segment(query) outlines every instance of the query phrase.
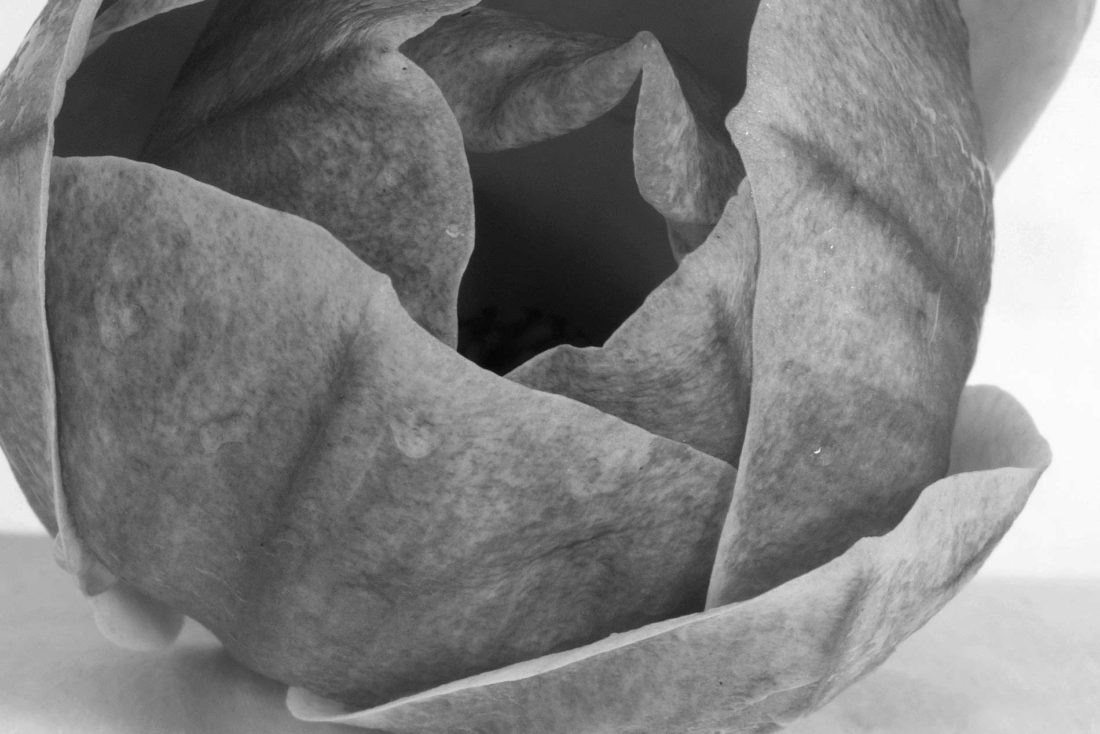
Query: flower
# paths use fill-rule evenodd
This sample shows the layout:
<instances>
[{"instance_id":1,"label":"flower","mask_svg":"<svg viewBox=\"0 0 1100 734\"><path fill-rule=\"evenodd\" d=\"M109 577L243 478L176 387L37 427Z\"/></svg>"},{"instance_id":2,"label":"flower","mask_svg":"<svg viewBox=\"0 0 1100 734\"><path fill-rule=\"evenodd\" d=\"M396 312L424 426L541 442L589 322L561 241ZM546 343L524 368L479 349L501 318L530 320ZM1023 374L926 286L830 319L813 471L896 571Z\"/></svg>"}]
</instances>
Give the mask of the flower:
<instances>
[{"instance_id":1,"label":"flower","mask_svg":"<svg viewBox=\"0 0 1100 734\"><path fill-rule=\"evenodd\" d=\"M991 177L983 162L960 14L948 3L762 4L753 26L747 89L726 127L723 97L648 34L618 44L450 1L397 3L223 3L133 156L53 158L49 130L84 38L111 45L110 30L167 7L118 2L92 26L96 2L53 2L0 91L6 226L5 270L4 443L21 484L110 631L129 643L173 636L183 612L211 628L241 663L298 687L289 702L303 718L334 713L316 693L373 709L356 722L395 731L506 728L533 721L535 730L725 728L776 723L813 709L881 659L971 575L1024 503L1047 457L1019 409L979 390L957 410L988 285ZM497 378L455 353L457 287L473 242L473 194L465 149L502 149L575 130L615 109L639 77L633 161L642 196L665 218L680 265L599 350L557 347ZM80 98L80 73L94 73L95 54L74 80L58 129L103 106L104 96ZM98 151L59 132L58 153ZM510 664L515 667L423 694L425 689ZM955 429L954 469L986 470L945 479ZM973 426L987 409L1007 426Z\"/></svg>"}]
</instances>

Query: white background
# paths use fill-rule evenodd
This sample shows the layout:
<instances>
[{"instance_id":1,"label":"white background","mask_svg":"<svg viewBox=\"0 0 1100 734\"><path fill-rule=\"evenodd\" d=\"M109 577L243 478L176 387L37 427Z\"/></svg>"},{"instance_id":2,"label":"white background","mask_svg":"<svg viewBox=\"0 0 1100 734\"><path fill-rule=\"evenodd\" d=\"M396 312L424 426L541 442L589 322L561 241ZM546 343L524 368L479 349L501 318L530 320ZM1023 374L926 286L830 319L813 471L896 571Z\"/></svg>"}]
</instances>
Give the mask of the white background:
<instances>
[{"instance_id":1,"label":"white background","mask_svg":"<svg viewBox=\"0 0 1100 734\"><path fill-rule=\"evenodd\" d=\"M1092 460L1100 433L1100 224L1100 22L1094 24L1067 79L1021 152L999 183L996 199L998 235L992 297L986 315L983 339L971 382L996 384L1012 392L1029 410L1054 449L1055 462L1040 483L1027 509L981 572L988 575L1100 576L1100 492ZM5 66L43 4L37 0L0 0L0 66ZM0 459L0 532L41 532L4 462Z\"/></svg>"}]
</instances>

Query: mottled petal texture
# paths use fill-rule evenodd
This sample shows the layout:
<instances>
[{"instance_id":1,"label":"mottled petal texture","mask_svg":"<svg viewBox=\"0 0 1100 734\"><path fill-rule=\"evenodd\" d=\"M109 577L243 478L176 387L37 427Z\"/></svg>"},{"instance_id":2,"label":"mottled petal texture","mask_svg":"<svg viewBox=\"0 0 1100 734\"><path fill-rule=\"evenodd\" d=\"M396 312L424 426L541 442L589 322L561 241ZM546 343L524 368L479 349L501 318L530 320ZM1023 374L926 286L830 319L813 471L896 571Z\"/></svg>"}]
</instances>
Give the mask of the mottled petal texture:
<instances>
[{"instance_id":1,"label":"mottled petal texture","mask_svg":"<svg viewBox=\"0 0 1100 734\"><path fill-rule=\"evenodd\" d=\"M760 5L750 44L748 90L729 121L749 172L760 235L760 254L752 321L752 384L749 414L737 488L719 552L708 604L717 605L752 596L814 568L863 537L885 533L901 519L923 489L945 473L957 402L974 357L982 312L988 294L992 248L992 180L984 161L981 129L970 89L965 28L954 1L928 0L805 3L768 0Z\"/></svg>"},{"instance_id":2,"label":"mottled petal texture","mask_svg":"<svg viewBox=\"0 0 1100 734\"><path fill-rule=\"evenodd\" d=\"M739 458L749 406L751 367L751 318L756 275L758 236L751 192L746 183L704 245L685 256L676 273L654 291L645 302L601 348L580 348L564 345L544 352L507 375L516 381L549 392L566 395L661 435L688 444L736 466Z\"/></svg>"},{"instance_id":3,"label":"mottled petal texture","mask_svg":"<svg viewBox=\"0 0 1100 734\"><path fill-rule=\"evenodd\" d=\"M59 109L65 82L79 63L95 9L89 4L55 2L46 7L0 83L0 191L0 242L4 248L0 271L0 335L5 346L0 353L0 440L15 477L43 525L57 536L56 555L76 576L82 587L89 590L93 578L109 577L85 551L75 535L60 479L57 437L55 387L45 309L46 276L45 269L46 209L54 119Z\"/></svg>"},{"instance_id":4,"label":"mottled petal texture","mask_svg":"<svg viewBox=\"0 0 1100 734\"><path fill-rule=\"evenodd\" d=\"M269 676L347 700L377 702L467 675L587 642L701 606L735 474L730 465L565 398L530 390L474 366L414 325L387 282L317 225L233 197L176 173L119 158L56 159L50 198L49 309L58 373L63 475L82 537L117 575L214 630L237 659Z\"/></svg>"},{"instance_id":5,"label":"mottled petal texture","mask_svg":"<svg viewBox=\"0 0 1100 734\"><path fill-rule=\"evenodd\" d=\"M615 108L641 80L634 129L634 165L640 193L670 224L675 252L679 258L698 245L717 221L745 172L722 122L727 112L718 93L701 80L686 62L668 56L653 35L644 31L625 43L593 34L564 32L520 16L499 11L476 8L445 19L403 47L404 52L423 67L439 85L459 120L468 149L485 152L527 145L580 128Z\"/></svg>"}]
</instances>

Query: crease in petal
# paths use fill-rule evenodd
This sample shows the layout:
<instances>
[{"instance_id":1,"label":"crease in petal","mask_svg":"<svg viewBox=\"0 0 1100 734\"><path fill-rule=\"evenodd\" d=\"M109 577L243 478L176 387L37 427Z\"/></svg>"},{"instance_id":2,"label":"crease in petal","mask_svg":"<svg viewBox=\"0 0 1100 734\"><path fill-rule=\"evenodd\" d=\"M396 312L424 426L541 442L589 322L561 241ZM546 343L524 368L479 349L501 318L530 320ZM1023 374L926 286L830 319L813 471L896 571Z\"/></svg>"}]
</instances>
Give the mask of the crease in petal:
<instances>
[{"instance_id":1,"label":"crease in petal","mask_svg":"<svg viewBox=\"0 0 1100 734\"><path fill-rule=\"evenodd\" d=\"M1022 407L1000 389L974 386L963 393L952 451L953 463L969 470L940 480L926 490L900 524L882 537L866 538L829 563L750 600L651 625L589 645L459 681L367 710L357 710L292 687L286 700L291 713L306 721L335 723L402 734L441 734L459 729L495 731L534 730L551 734L584 731L769 731L814 712L853 681L874 669L894 648L945 605L975 572L1024 506L1033 487L1050 460L1049 449Z\"/></svg>"},{"instance_id":2,"label":"crease in petal","mask_svg":"<svg viewBox=\"0 0 1100 734\"><path fill-rule=\"evenodd\" d=\"M320 227L148 164L107 157L55 159L50 209L49 310L58 370L63 471L85 539L112 572L145 595L198 620L216 633L236 659L266 675L350 702L377 702L702 607L715 547L736 472L728 464L566 398L528 389L478 368L413 324L384 275L370 269Z\"/></svg>"},{"instance_id":3,"label":"crease in petal","mask_svg":"<svg viewBox=\"0 0 1100 734\"><path fill-rule=\"evenodd\" d=\"M773 0L761 4L750 45L748 90L729 120L751 180L761 240L752 325L752 394L738 484L718 555L709 603L716 605L753 596L834 558L863 536L884 534L899 521L923 489L945 473L957 402L974 356L989 280L992 240L991 177L982 157L982 133L969 82L965 26L954 3L936 0L806 4Z\"/></svg>"}]
</instances>

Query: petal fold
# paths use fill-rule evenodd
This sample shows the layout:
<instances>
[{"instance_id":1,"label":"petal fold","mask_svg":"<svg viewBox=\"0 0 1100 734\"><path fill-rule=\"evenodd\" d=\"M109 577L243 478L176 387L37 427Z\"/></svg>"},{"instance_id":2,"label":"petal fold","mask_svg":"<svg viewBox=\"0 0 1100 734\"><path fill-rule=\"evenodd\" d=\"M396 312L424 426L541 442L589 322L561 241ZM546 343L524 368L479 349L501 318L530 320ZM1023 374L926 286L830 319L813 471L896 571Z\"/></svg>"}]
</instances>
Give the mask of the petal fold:
<instances>
[{"instance_id":1,"label":"petal fold","mask_svg":"<svg viewBox=\"0 0 1100 734\"><path fill-rule=\"evenodd\" d=\"M990 165L996 178L1003 174L1059 86L1079 48L1094 12L1095 0L1052 0L1039 4L1021 0L960 0L959 6L968 26L970 45L970 69L975 88L976 101L983 119Z\"/></svg>"}]
</instances>

